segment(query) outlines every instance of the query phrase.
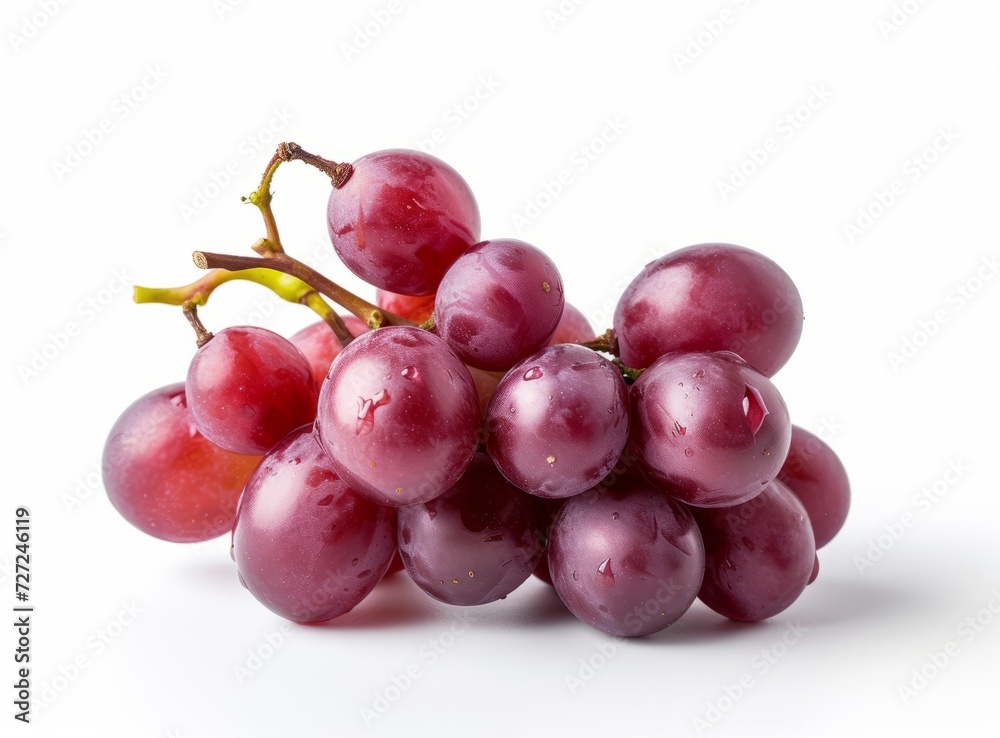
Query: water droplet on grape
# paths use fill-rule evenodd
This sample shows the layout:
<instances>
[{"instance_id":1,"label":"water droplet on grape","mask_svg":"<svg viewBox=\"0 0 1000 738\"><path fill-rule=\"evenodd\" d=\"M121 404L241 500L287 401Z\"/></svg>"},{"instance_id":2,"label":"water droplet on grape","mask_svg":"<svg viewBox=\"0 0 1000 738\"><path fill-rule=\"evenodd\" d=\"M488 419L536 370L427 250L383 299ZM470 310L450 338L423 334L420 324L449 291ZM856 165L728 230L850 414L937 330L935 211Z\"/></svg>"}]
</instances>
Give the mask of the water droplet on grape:
<instances>
[{"instance_id":1,"label":"water droplet on grape","mask_svg":"<svg viewBox=\"0 0 1000 738\"><path fill-rule=\"evenodd\" d=\"M301 457L293 457L295 458L290 459L288 463L293 466L298 465L301 463Z\"/></svg>"},{"instance_id":2,"label":"water droplet on grape","mask_svg":"<svg viewBox=\"0 0 1000 738\"><path fill-rule=\"evenodd\" d=\"M599 605L599 610L604 613L607 614L609 613L609 610L607 606L603 604Z\"/></svg>"},{"instance_id":3,"label":"water droplet on grape","mask_svg":"<svg viewBox=\"0 0 1000 738\"><path fill-rule=\"evenodd\" d=\"M353 557L351 564L352 566L356 566L358 564L359 560L359 558L355 557L354 559Z\"/></svg>"},{"instance_id":4,"label":"water droplet on grape","mask_svg":"<svg viewBox=\"0 0 1000 738\"><path fill-rule=\"evenodd\" d=\"M686 427L681 425L678 421L674 421L674 427L675 431L682 436L686 434Z\"/></svg>"},{"instance_id":5,"label":"water droplet on grape","mask_svg":"<svg viewBox=\"0 0 1000 738\"><path fill-rule=\"evenodd\" d=\"M242 409L242 414L243 412L244 417L248 419L253 418L256 412L250 405L245 404Z\"/></svg>"},{"instance_id":6,"label":"water droplet on grape","mask_svg":"<svg viewBox=\"0 0 1000 738\"><path fill-rule=\"evenodd\" d=\"M692 378L704 378L705 374L705 372L703 369L699 369L699 370L695 372L692 376L694 377Z\"/></svg>"},{"instance_id":7,"label":"water droplet on grape","mask_svg":"<svg viewBox=\"0 0 1000 738\"><path fill-rule=\"evenodd\" d=\"M615 512L612 517L614 521L619 519L619 513Z\"/></svg>"},{"instance_id":8,"label":"water droplet on grape","mask_svg":"<svg viewBox=\"0 0 1000 738\"><path fill-rule=\"evenodd\" d=\"M524 381L530 381L538 379L543 376L543 372L541 368L536 366L531 368L527 370L523 376Z\"/></svg>"},{"instance_id":9,"label":"water droplet on grape","mask_svg":"<svg viewBox=\"0 0 1000 738\"><path fill-rule=\"evenodd\" d=\"M357 398L358 410L356 429L356 435L365 435L371 432L374 427L374 413L377 408L387 404L392 400L387 390L382 389L370 399Z\"/></svg>"},{"instance_id":10,"label":"water droplet on grape","mask_svg":"<svg viewBox=\"0 0 1000 738\"><path fill-rule=\"evenodd\" d=\"M752 541L748 537L744 536L742 542L748 551L753 551L755 547Z\"/></svg>"},{"instance_id":11,"label":"water droplet on grape","mask_svg":"<svg viewBox=\"0 0 1000 738\"><path fill-rule=\"evenodd\" d=\"M684 452L685 456L687 457L691 457L695 454L692 448L686 448Z\"/></svg>"},{"instance_id":12,"label":"water droplet on grape","mask_svg":"<svg viewBox=\"0 0 1000 738\"><path fill-rule=\"evenodd\" d=\"M556 456L552 455L548 455L546 459L547 463L552 464L556 463Z\"/></svg>"},{"instance_id":13,"label":"water droplet on grape","mask_svg":"<svg viewBox=\"0 0 1000 738\"><path fill-rule=\"evenodd\" d=\"M578 571L574 570L573 573L573 579L574 581L578 581L579 579L578 575Z\"/></svg>"},{"instance_id":14,"label":"water droplet on grape","mask_svg":"<svg viewBox=\"0 0 1000 738\"><path fill-rule=\"evenodd\" d=\"M416 366L406 366L401 372L401 376L406 379L414 381L420 379L420 373Z\"/></svg>"},{"instance_id":15,"label":"water droplet on grape","mask_svg":"<svg viewBox=\"0 0 1000 738\"><path fill-rule=\"evenodd\" d=\"M452 582L454 584L458 584L458 579L453 579Z\"/></svg>"},{"instance_id":16,"label":"water droplet on grape","mask_svg":"<svg viewBox=\"0 0 1000 738\"><path fill-rule=\"evenodd\" d=\"M470 570L468 573L469 577L471 578L475 576L475 572Z\"/></svg>"},{"instance_id":17,"label":"water droplet on grape","mask_svg":"<svg viewBox=\"0 0 1000 738\"><path fill-rule=\"evenodd\" d=\"M329 506L333 501L334 497L332 494L324 497L316 503L319 506Z\"/></svg>"},{"instance_id":18,"label":"water droplet on grape","mask_svg":"<svg viewBox=\"0 0 1000 738\"><path fill-rule=\"evenodd\" d=\"M614 575L611 566L611 559L607 558L598 566L597 572L603 576L605 584L611 585L615 583Z\"/></svg>"}]
</instances>

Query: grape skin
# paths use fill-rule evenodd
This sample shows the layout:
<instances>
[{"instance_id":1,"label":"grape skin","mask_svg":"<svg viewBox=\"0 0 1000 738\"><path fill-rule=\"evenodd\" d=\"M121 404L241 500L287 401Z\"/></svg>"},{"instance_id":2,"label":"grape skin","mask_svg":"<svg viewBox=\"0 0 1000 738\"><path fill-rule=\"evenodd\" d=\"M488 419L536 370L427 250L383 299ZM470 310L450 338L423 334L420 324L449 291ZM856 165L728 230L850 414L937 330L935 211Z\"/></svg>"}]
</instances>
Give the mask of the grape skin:
<instances>
[{"instance_id":1,"label":"grape skin","mask_svg":"<svg viewBox=\"0 0 1000 738\"><path fill-rule=\"evenodd\" d=\"M563 498L582 493L598 484L613 468L626 444L629 424L628 390L617 368L591 349L572 344L561 344L547 347L518 364L501 380L487 410L486 423L489 433L487 448L499 469L509 481L530 494L547 498Z\"/></svg>"},{"instance_id":2,"label":"grape skin","mask_svg":"<svg viewBox=\"0 0 1000 738\"><path fill-rule=\"evenodd\" d=\"M242 582L258 601L283 618L302 623L324 621L346 613L363 600L386 573L395 554L395 512L390 508L380 506L362 497L336 475L309 425L292 432L265 456L245 487L233 533L233 556Z\"/></svg>"},{"instance_id":3,"label":"grape skin","mask_svg":"<svg viewBox=\"0 0 1000 738\"><path fill-rule=\"evenodd\" d=\"M262 455L292 430L315 419L318 392L308 360L290 341L272 331L252 326L235 326L220 331L197 351L190 364L186 382L188 402L199 431L217 445L237 453Z\"/></svg>"},{"instance_id":4,"label":"grape skin","mask_svg":"<svg viewBox=\"0 0 1000 738\"><path fill-rule=\"evenodd\" d=\"M578 343L592 340L596 334L586 317L575 307L567 302L564 306L563 313L556 331L550 341L550 345L565 343Z\"/></svg>"},{"instance_id":5,"label":"grape skin","mask_svg":"<svg viewBox=\"0 0 1000 738\"><path fill-rule=\"evenodd\" d=\"M440 284L435 301L436 331L468 365L490 371L505 371L522 359L536 352L551 340L560 322L564 306L563 285L558 271L545 254L533 246L515 239L500 239L476 244L455 261Z\"/></svg>"},{"instance_id":6,"label":"grape skin","mask_svg":"<svg viewBox=\"0 0 1000 738\"><path fill-rule=\"evenodd\" d=\"M850 506L850 486L845 467L832 449L818 437L804 429L793 425L789 452L777 478L788 487L803 504L811 522L818 549L830 542L843 526Z\"/></svg>"},{"instance_id":7,"label":"grape skin","mask_svg":"<svg viewBox=\"0 0 1000 738\"><path fill-rule=\"evenodd\" d=\"M442 495L429 502L400 508L398 514L398 546L406 570L421 589L437 599L453 605L473 606L495 601L511 593L530 576L542 554L539 525L533 498L505 481L487 455L479 453L473 460L462 478Z\"/></svg>"},{"instance_id":8,"label":"grape skin","mask_svg":"<svg viewBox=\"0 0 1000 738\"><path fill-rule=\"evenodd\" d=\"M728 508L692 509L703 537L706 555L706 571L699 597L710 608L730 619L747 622L755 622L775 616L791 605L804 590L818 566L812 529L805 508L786 486L776 480L750 501Z\"/></svg>"},{"instance_id":9,"label":"grape skin","mask_svg":"<svg viewBox=\"0 0 1000 738\"><path fill-rule=\"evenodd\" d=\"M366 282L384 290L406 295L432 295L446 271L458 257L480 238L480 215L473 193L463 178L451 167L435 157L416 151L394 149L371 153L353 162L353 173L342 187L331 191L327 211L328 231L335 250L348 268Z\"/></svg>"},{"instance_id":10,"label":"grape skin","mask_svg":"<svg viewBox=\"0 0 1000 738\"><path fill-rule=\"evenodd\" d=\"M228 532L236 515L238 495L261 457L231 453L213 444L198 432L187 405L183 383L177 383L154 390L135 401L123 412L110 431L104 447L102 465L104 486L113 505L130 523L151 536L173 542L196 542L208 540Z\"/></svg>"},{"instance_id":11,"label":"grape skin","mask_svg":"<svg viewBox=\"0 0 1000 738\"><path fill-rule=\"evenodd\" d=\"M803 319L801 298L792 280L776 263L761 254L743 247L726 244L700 244L675 251L648 264L624 291L617 306L613 321L621 360L631 368L647 368L659 357L671 351L733 351L766 376L773 376L792 355L801 335Z\"/></svg>"},{"instance_id":12,"label":"grape skin","mask_svg":"<svg viewBox=\"0 0 1000 738\"><path fill-rule=\"evenodd\" d=\"M337 472L361 494L378 503L395 507L429 501L458 481L475 453L480 414L476 388L467 368L439 338L416 327L390 326L365 334L348 345L333 364L320 395L317 425L321 440Z\"/></svg>"},{"instance_id":13,"label":"grape skin","mask_svg":"<svg viewBox=\"0 0 1000 738\"><path fill-rule=\"evenodd\" d=\"M307 326L291 336L289 340L303 353L310 365L317 388L322 386L331 365L333 361L342 349L342 345L330 327L323 321L318 321ZM368 326L358 318L352 315L341 316L349 332L356 337L368 332Z\"/></svg>"},{"instance_id":14,"label":"grape skin","mask_svg":"<svg viewBox=\"0 0 1000 738\"><path fill-rule=\"evenodd\" d=\"M626 475L609 488L569 498L558 514L553 525L548 556L549 571L557 593L567 607L582 621L603 632L618 636L642 636L662 630L677 620L691 605L699 590L705 569L705 551L695 521L685 507L656 490L645 480Z\"/></svg>"},{"instance_id":15,"label":"grape skin","mask_svg":"<svg viewBox=\"0 0 1000 738\"><path fill-rule=\"evenodd\" d=\"M791 430L787 407L774 385L763 375L729 352L675 352L659 358L630 388L632 416L629 445L645 475L677 499L691 505L709 507L734 505L754 497L776 476L788 452Z\"/></svg>"},{"instance_id":16,"label":"grape skin","mask_svg":"<svg viewBox=\"0 0 1000 738\"><path fill-rule=\"evenodd\" d=\"M383 310L389 311L420 325L424 323L432 316L434 309L435 295L417 296L402 295L380 289L376 289L376 304Z\"/></svg>"}]
</instances>

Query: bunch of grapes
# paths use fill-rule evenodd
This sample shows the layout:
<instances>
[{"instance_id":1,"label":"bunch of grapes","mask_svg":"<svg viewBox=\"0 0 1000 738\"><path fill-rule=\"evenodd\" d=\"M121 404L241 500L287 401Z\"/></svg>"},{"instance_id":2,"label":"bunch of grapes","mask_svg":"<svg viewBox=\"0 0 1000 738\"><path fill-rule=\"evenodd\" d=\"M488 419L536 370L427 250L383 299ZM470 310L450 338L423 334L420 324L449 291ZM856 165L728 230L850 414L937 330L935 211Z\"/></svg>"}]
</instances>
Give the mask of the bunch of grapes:
<instances>
[{"instance_id":1,"label":"bunch of grapes","mask_svg":"<svg viewBox=\"0 0 1000 738\"><path fill-rule=\"evenodd\" d=\"M254 245L258 258L195 253L196 264L212 271L191 285L170 289L137 288L136 300L181 304L199 339L185 382L155 390L130 405L111 430L102 460L105 485L115 508L140 530L169 541L202 541L230 532L239 580L265 607L294 622L316 622L338 617L360 603L387 573L402 567L421 590L447 604L471 606L503 599L533 574L549 583L576 617L605 633L633 637L659 631L679 619L696 598L727 618L755 622L775 615L793 603L819 572L816 551L836 534L846 518L850 492L844 467L824 441L790 423L788 408L770 378L786 363L800 338L803 316L799 295L789 276L769 258L741 246L703 243L653 260L628 286L617 305L613 327L598 337L580 312L565 302L561 275L545 252L509 237L481 241L479 209L467 182L441 160L418 152L390 149L339 165L282 143L251 201L263 214L268 234ZM284 252L270 205L270 182L279 164L297 158L332 178L326 221L334 248L347 268L377 289L375 305L353 295ZM250 279L311 307L324 319L288 339L259 327L233 326L211 335L196 314L211 292L229 279ZM327 299L354 313L340 317Z\"/></svg>"}]
</instances>

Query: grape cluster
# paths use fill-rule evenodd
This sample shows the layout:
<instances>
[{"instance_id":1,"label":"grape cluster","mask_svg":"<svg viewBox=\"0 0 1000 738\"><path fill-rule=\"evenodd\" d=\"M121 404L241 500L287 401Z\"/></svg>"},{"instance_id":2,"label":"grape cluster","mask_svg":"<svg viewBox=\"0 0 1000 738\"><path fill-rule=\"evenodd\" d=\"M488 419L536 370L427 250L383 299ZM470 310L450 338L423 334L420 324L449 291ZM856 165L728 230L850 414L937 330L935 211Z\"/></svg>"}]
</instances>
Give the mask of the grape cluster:
<instances>
[{"instance_id":1,"label":"grape cluster","mask_svg":"<svg viewBox=\"0 0 1000 738\"><path fill-rule=\"evenodd\" d=\"M850 493L845 469L826 443L790 422L788 409L771 378L790 358L803 328L802 300L788 275L766 256L738 245L704 244L681 249L649 263L623 292L612 329L598 337L581 313L566 302L561 275L546 253L518 239L481 240L479 208L466 181L443 161L417 152L388 149L336 168L326 217L332 245L346 266L375 288L378 311L344 317L345 338L321 321L287 339L261 327L235 326L200 336L185 382L155 390L130 405L112 428L104 451L103 476L111 501L126 519L150 535L172 541L201 541L232 531L232 553L241 583L267 608L295 622L324 621L352 610L387 573L402 567L422 591L451 605L478 605L505 598L533 573L550 584L576 617L607 634L636 637L661 630L680 618L697 597L726 618L757 622L787 609L819 572L816 549L830 541L846 519Z\"/></svg>"}]
</instances>

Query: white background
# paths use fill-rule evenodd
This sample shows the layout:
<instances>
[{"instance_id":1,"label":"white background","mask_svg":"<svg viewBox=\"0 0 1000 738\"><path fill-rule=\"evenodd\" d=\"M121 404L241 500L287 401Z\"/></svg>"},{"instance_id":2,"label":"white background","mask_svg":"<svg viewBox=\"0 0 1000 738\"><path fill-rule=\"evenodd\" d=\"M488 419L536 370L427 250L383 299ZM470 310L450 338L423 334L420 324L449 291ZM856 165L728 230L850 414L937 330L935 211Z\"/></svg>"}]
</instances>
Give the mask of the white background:
<instances>
[{"instance_id":1,"label":"white background","mask_svg":"<svg viewBox=\"0 0 1000 738\"><path fill-rule=\"evenodd\" d=\"M31 727L13 723L14 633L6 626L0 659L3 735L153 736L538 735L808 735L969 734L981 719L993 722L1000 638L997 522L997 260L999 6L986 0L630 2L305 2L53 2L8 0L2 12L0 251L3 261L4 503L0 518L0 601L13 605L13 510L23 504L32 510L33 688L37 699ZM776 378L797 422L828 437L849 468L855 501L846 528L821 554L821 576L789 611L756 627L728 623L700 605L658 636L623 643L610 640L566 615L553 592L534 580L496 605L461 611L431 601L400 576L351 613L326 627L285 626L239 587L225 538L198 547L162 543L133 530L109 505L96 472L107 430L133 398L184 376L194 342L178 308L132 305L126 284L177 285L199 276L188 255L196 248L243 254L263 230L255 210L243 204L279 139L346 161L381 148L419 145L441 128L434 152L460 170L478 195L485 237L519 236L546 250L561 268L569 297L603 330L622 288L646 261L675 248L704 241L734 242L763 251L789 271L803 295L807 318L798 352ZM275 207L286 248L355 287L328 249L324 221L328 184L316 171L290 163L275 178ZM229 285L201 313L210 329L250 320L289 333L312 321L304 307L277 304L256 286ZM933 677L912 694L914 671L925 668ZM952 654L940 669L927 662L953 642ZM569 182L554 198L546 190L565 171ZM87 138L104 118L108 130L95 146ZM896 179L898 192L887 206L878 200ZM215 188L227 163L237 173Z\"/></svg>"}]
</instances>

